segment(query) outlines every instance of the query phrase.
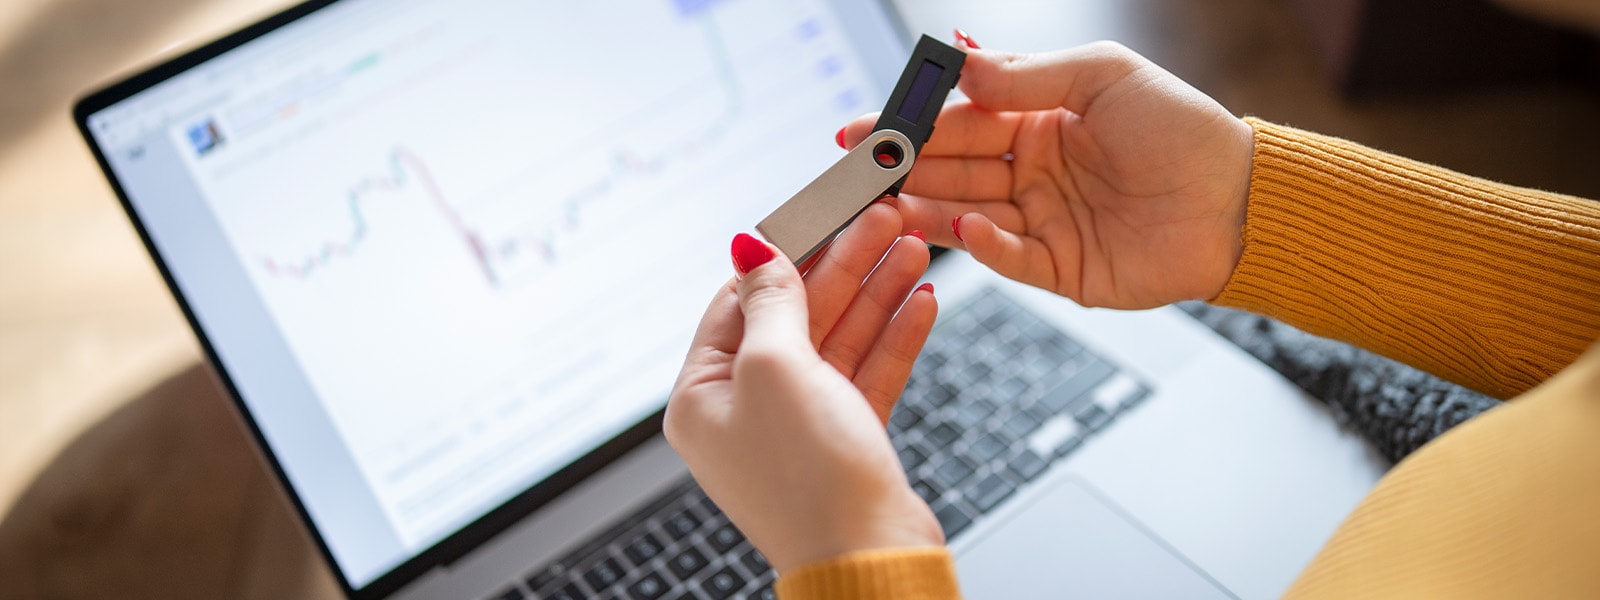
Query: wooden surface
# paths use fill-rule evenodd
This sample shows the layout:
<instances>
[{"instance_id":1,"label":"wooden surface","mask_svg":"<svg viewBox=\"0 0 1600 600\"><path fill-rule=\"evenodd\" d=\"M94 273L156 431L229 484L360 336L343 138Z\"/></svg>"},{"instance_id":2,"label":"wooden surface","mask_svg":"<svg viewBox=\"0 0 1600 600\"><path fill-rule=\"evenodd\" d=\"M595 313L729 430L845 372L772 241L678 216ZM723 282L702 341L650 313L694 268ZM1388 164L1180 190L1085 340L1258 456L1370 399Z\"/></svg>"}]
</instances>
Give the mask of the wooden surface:
<instances>
[{"instance_id":1,"label":"wooden surface","mask_svg":"<svg viewBox=\"0 0 1600 600\"><path fill-rule=\"evenodd\" d=\"M152 61L161 48L227 30L284 4L275 0L8 0L0 4L0 598L99 598L329 597L336 591L246 443L225 402L199 365L197 346L69 120L70 99L117 71ZM911 29L946 36L955 25L968 29L985 47L1045 50L1107 37L1124 41L1218 98L1233 110L1329 133L1490 178L1600 198L1600 101L1594 90L1539 85L1432 97L1384 98L1349 104L1320 76L1292 14L1280 0L1014 0L989 2L908 0Z\"/></svg>"}]
</instances>

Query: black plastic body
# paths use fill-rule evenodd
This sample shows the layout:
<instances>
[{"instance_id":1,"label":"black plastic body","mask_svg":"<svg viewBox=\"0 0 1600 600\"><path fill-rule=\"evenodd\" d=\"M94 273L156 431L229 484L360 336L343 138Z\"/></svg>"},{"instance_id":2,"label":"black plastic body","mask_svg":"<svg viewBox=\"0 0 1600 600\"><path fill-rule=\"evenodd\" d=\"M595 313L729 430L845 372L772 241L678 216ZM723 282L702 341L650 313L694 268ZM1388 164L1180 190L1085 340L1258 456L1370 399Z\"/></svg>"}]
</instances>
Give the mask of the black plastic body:
<instances>
[{"instance_id":1,"label":"black plastic body","mask_svg":"<svg viewBox=\"0 0 1600 600\"><path fill-rule=\"evenodd\" d=\"M923 146L933 133L936 119L949 93L957 84L966 56L964 52L927 35L921 35L875 126L875 130L891 129L905 134L912 142L919 157ZM886 191L891 194L897 193L904 182L903 178ZM928 69L939 69L933 76L923 74Z\"/></svg>"}]
</instances>

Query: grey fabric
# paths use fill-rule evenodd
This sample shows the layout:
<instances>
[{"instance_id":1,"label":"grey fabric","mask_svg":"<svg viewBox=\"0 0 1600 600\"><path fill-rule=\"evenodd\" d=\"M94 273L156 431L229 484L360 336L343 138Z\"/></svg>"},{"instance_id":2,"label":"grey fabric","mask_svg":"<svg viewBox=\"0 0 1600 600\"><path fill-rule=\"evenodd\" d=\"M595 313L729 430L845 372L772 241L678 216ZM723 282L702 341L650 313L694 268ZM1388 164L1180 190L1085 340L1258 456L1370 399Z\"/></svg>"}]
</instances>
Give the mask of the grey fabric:
<instances>
[{"instance_id":1,"label":"grey fabric","mask_svg":"<svg viewBox=\"0 0 1600 600\"><path fill-rule=\"evenodd\" d=\"M1179 307L1285 376L1291 382L1327 404L1340 424L1362 436L1382 455L1396 462L1445 431L1499 404L1496 400L1392 360L1338 341L1311 335L1283 323L1246 312L1212 306L1201 302L1184 302Z\"/></svg>"}]
</instances>

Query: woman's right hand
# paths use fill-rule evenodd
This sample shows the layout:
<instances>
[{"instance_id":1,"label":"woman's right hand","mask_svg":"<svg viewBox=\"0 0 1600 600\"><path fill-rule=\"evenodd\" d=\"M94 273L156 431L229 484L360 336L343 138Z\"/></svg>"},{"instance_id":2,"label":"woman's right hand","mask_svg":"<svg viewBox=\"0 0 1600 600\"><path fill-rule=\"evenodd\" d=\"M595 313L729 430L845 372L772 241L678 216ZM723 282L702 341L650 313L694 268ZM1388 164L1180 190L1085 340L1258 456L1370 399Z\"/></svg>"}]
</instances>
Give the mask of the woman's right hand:
<instances>
[{"instance_id":1,"label":"woman's right hand","mask_svg":"<svg viewBox=\"0 0 1600 600\"><path fill-rule=\"evenodd\" d=\"M933 243L967 249L974 258L1006 276L1071 298L1083 305L1130 309L1155 307L1182 300L1213 298L1222 291L1239 259L1253 148L1253 130L1215 101L1139 55L1115 43L1101 42L1049 54L1022 55L969 48L959 87L971 100L946 105L897 203L907 230L922 229ZM867 137L877 117L870 114L850 123L842 140L849 148Z\"/></svg>"}]
</instances>

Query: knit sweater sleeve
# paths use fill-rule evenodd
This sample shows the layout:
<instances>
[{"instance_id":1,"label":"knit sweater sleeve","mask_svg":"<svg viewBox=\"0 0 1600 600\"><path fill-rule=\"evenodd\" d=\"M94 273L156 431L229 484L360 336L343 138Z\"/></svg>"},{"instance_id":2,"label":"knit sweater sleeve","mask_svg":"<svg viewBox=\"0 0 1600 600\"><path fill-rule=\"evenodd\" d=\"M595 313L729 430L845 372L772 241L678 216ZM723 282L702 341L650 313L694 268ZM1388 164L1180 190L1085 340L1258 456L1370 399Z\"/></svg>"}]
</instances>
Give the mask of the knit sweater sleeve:
<instances>
[{"instance_id":1,"label":"knit sweater sleeve","mask_svg":"<svg viewBox=\"0 0 1600 600\"><path fill-rule=\"evenodd\" d=\"M945 548L931 547L856 552L830 560L805 566L784 575L777 580L775 588L781 600L807 600L811 599L846 600L949 600L961 598L951 556Z\"/></svg>"},{"instance_id":2,"label":"knit sweater sleeve","mask_svg":"<svg viewBox=\"0 0 1600 600\"><path fill-rule=\"evenodd\" d=\"M1312 333L1353 343L1501 399L1517 395L1567 366L1600 334L1600 202L1489 182L1336 139L1248 118L1256 136L1242 258L1225 290L1211 302L1272 316Z\"/></svg>"}]
</instances>

